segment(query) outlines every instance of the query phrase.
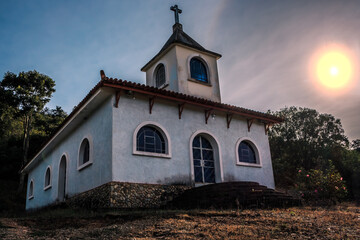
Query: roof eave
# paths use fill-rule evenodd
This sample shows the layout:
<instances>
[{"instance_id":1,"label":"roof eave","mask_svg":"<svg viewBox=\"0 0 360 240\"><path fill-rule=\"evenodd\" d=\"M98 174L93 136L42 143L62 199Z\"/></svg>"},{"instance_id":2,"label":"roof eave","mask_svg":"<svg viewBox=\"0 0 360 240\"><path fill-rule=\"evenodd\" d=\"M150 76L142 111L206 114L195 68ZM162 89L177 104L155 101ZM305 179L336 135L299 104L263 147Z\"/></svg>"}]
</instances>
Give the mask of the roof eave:
<instances>
[{"instance_id":1,"label":"roof eave","mask_svg":"<svg viewBox=\"0 0 360 240\"><path fill-rule=\"evenodd\" d=\"M144 65L141 69L142 72L146 72L150 67L153 63L157 61L169 51L175 44L174 43L170 45L168 45L170 46L156 54L153 58Z\"/></svg>"},{"instance_id":2,"label":"roof eave","mask_svg":"<svg viewBox=\"0 0 360 240\"><path fill-rule=\"evenodd\" d=\"M141 71L146 72L150 67L152 65L168 52L171 48L177 45L181 46L204 53L205 54L207 54L216 58L216 60L220 59L222 56L223 55L207 50L202 50L188 45L181 42L173 42L165 49L161 51L157 54L148 62L141 68Z\"/></svg>"},{"instance_id":3,"label":"roof eave","mask_svg":"<svg viewBox=\"0 0 360 240\"><path fill-rule=\"evenodd\" d=\"M53 134L46 143L28 163L22 168L20 172L22 173L26 173L33 164L36 164L42 154L49 146L54 140L56 138L70 125L73 121L88 105L94 98L100 94L102 85L102 82L101 82L95 86L89 94L89 95L84 98L75 109L63 122L59 128ZM87 100L84 102L82 101Z\"/></svg>"},{"instance_id":4,"label":"roof eave","mask_svg":"<svg viewBox=\"0 0 360 240\"><path fill-rule=\"evenodd\" d=\"M115 82L117 80L109 79L104 82L104 86L120 89L127 90L161 98L179 102L186 103L203 107L207 109L211 109L215 111L219 111L231 114L235 114L241 116L249 118L253 118L266 123L272 124L281 123L284 119L275 116L264 113L254 111L241 108L241 110L236 109L232 109L234 106L229 105L221 103L213 102L209 100L194 97L194 99L186 99L187 95L179 93L171 92L167 90L159 89L143 85L144 87L150 89L141 89L138 87L131 86L127 86L127 82L123 82L123 86ZM169 96L169 93L174 93L180 96ZM138 86L140 84L135 84Z\"/></svg>"}]
</instances>

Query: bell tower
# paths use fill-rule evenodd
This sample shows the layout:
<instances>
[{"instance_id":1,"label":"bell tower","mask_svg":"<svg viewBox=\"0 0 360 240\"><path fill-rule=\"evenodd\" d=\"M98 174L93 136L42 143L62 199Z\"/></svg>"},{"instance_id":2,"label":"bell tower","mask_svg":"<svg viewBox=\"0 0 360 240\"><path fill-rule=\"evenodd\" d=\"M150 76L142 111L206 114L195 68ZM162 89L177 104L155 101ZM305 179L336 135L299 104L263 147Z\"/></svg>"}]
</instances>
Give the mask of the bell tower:
<instances>
[{"instance_id":1,"label":"bell tower","mask_svg":"<svg viewBox=\"0 0 360 240\"><path fill-rule=\"evenodd\" d=\"M175 23L173 26L173 33L161 49L141 70L146 73L146 84L152 86L211 100L217 102L221 102L220 90L217 65L217 60L222 57L220 54L207 50L185 33L182 26L179 21L179 14L183 13L176 4L169 9L174 11Z\"/></svg>"}]
</instances>

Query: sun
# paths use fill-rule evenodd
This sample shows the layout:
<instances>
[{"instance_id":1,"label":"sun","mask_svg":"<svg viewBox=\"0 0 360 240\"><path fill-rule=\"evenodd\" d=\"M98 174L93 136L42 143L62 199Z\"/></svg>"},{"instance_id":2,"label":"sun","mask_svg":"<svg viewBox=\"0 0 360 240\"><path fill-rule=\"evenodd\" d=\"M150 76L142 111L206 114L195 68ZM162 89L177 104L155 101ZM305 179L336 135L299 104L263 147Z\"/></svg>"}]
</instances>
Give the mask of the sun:
<instances>
[{"instance_id":1,"label":"sun","mask_svg":"<svg viewBox=\"0 0 360 240\"><path fill-rule=\"evenodd\" d=\"M339 71L337 67L333 66L332 68L331 66L330 73L333 77L334 76L338 75Z\"/></svg>"},{"instance_id":2,"label":"sun","mask_svg":"<svg viewBox=\"0 0 360 240\"><path fill-rule=\"evenodd\" d=\"M324 86L331 89L340 89L346 87L349 83L351 79L352 75L352 66L350 61L348 57L343 53L339 51L328 51L321 54L318 59L316 67L316 73L318 81Z\"/></svg>"}]
</instances>

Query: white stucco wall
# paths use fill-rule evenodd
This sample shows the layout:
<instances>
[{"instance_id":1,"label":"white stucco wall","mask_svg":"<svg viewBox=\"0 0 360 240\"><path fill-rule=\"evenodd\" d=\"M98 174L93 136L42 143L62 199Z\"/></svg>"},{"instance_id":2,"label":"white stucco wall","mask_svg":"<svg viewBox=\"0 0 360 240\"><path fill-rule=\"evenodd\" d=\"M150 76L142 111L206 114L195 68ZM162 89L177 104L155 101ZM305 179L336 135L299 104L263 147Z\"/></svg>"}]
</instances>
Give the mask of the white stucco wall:
<instances>
[{"instance_id":1,"label":"white stucco wall","mask_svg":"<svg viewBox=\"0 0 360 240\"><path fill-rule=\"evenodd\" d=\"M58 186L59 166L61 157L65 154L67 157L67 165L66 194L70 197L74 195L88 190L111 181L111 162L112 110L113 99L108 98L102 105L98 107L96 111L92 112L88 118L83 120L82 124L80 125L48 154L47 156L43 156L43 160L35 167L31 169L28 175L28 187L26 205L26 209L39 208L55 202L58 198ZM79 171L78 168L78 158L80 145L84 137L89 137L90 143L90 152L93 163ZM44 191L45 173L48 166L51 166L51 179L52 187ZM34 199L28 200L29 190L29 184L32 179L34 180Z\"/></svg>"},{"instance_id":2,"label":"white stucco wall","mask_svg":"<svg viewBox=\"0 0 360 240\"><path fill-rule=\"evenodd\" d=\"M193 134L198 131L204 131L211 134L218 141L221 163L217 166L222 169L222 179L217 172L216 181L254 181L274 189L274 182L269 145L267 135L265 135L264 125L256 122L253 122L250 133L248 131L246 119L234 117L232 121L229 129L227 129L226 122L226 116L218 113L216 113L215 119L209 118L208 124L205 124L204 114L204 110L199 108L186 105L182 115L182 119L178 119L178 104L162 100L156 99L152 110L152 114L149 114L149 101L145 96L139 95L135 95L137 99L133 99L124 97L120 99L119 108L113 108L113 181L141 183L181 184L192 184L193 178L191 175L192 161L190 157L191 146L190 139ZM150 121L155 122L164 127L170 136L171 146L171 158L167 158L133 155L133 134L138 125L146 121ZM236 144L239 139L245 137L253 142L258 148L261 161L261 167L241 166L236 163Z\"/></svg>"},{"instance_id":3,"label":"white stucco wall","mask_svg":"<svg viewBox=\"0 0 360 240\"><path fill-rule=\"evenodd\" d=\"M213 56L211 56L202 52L191 49L181 46L175 46L176 50L177 61L178 67L177 73L179 82L179 91L189 95L197 96L219 102L221 102L220 89L218 76L217 59ZM199 83L190 81L191 77L190 70L190 61L193 57L197 57L201 59L206 66L208 71L206 72L208 73L209 85Z\"/></svg>"},{"instance_id":4,"label":"white stucco wall","mask_svg":"<svg viewBox=\"0 0 360 240\"><path fill-rule=\"evenodd\" d=\"M191 141L197 133L213 138L212 143L219 154L215 159L216 182L241 181L254 181L271 188L275 188L268 139L263 124L255 121L248 132L246 119L234 115L229 130L226 125L226 115L215 111L215 118L210 117L205 125L204 109L189 105L185 105L182 116L179 120L178 103L160 99L156 99L151 114L149 114L149 98L141 94L135 94L135 99L130 98L123 94L120 99L118 108L114 108L115 94L112 94L80 125L57 145L52 150L47 156L28 172L28 189L30 181L34 180L34 198L26 201L26 209L39 208L58 201L58 180L60 159L65 154L67 158L67 176L66 193L68 197L91 189L111 181L160 184L182 184L193 185L194 183ZM146 156L133 154L133 137L136 127L147 121L152 122L161 127L168 135L171 142L171 155L166 157ZM238 164L236 156L238 139L245 139L251 141L257 148L261 164L256 166L243 166ZM90 138L93 163L79 171L78 166L79 147L85 136ZM45 175L47 166L51 166L51 188L44 190Z\"/></svg>"},{"instance_id":5,"label":"white stucco wall","mask_svg":"<svg viewBox=\"0 0 360 240\"><path fill-rule=\"evenodd\" d=\"M164 64L165 69L165 73L166 85L165 89L174 91L178 92L178 85L177 78L178 80L177 71L177 61L175 48L171 48L168 52L166 52L164 56L161 57L158 61L154 62L146 72L146 83L147 85L156 87L155 78L155 71L158 65L160 64Z\"/></svg>"},{"instance_id":6,"label":"white stucco wall","mask_svg":"<svg viewBox=\"0 0 360 240\"><path fill-rule=\"evenodd\" d=\"M216 57L210 55L203 52L192 49L180 45L176 45L166 52L146 70L146 84L152 86L156 86L155 81L155 72L159 64L164 64L165 68L166 85L165 89L183 93L186 94L204 98L219 102L221 102L220 89L218 75L217 61ZM203 84L198 82L190 81L191 77L190 70L190 60L194 57L199 58L206 65L209 84Z\"/></svg>"}]
</instances>

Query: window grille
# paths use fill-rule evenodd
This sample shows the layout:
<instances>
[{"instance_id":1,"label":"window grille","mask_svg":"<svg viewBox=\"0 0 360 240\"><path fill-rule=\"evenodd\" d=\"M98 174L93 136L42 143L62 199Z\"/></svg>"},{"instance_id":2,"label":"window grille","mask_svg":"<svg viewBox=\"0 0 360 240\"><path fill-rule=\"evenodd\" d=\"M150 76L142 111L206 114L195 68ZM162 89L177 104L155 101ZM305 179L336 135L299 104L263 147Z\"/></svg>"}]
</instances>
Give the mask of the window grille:
<instances>
[{"instance_id":1,"label":"window grille","mask_svg":"<svg viewBox=\"0 0 360 240\"><path fill-rule=\"evenodd\" d=\"M240 162L253 163L257 163L256 158L255 152L253 148L248 142L244 141L242 141L239 145L238 152L239 156L239 160Z\"/></svg>"},{"instance_id":2,"label":"window grille","mask_svg":"<svg viewBox=\"0 0 360 240\"><path fill-rule=\"evenodd\" d=\"M165 83L165 68L163 64L161 64L157 67L156 76L156 87L160 87L164 85Z\"/></svg>"},{"instance_id":3,"label":"window grille","mask_svg":"<svg viewBox=\"0 0 360 240\"><path fill-rule=\"evenodd\" d=\"M205 83L209 83L208 82L207 70L203 62L196 58L192 58L190 62L190 64L191 78L192 78Z\"/></svg>"},{"instance_id":4,"label":"window grille","mask_svg":"<svg viewBox=\"0 0 360 240\"><path fill-rule=\"evenodd\" d=\"M196 136L193 141L193 160L194 168L195 182L200 183L214 183L215 181L215 171L214 152L212 146L208 140L205 137L201 136Z\"/></svg>"},{"instance_id":5,"label":"window grille","mask_svg":"<svg viewBox=\"0 0 360 240\"><path fill-rule=\"evenodd\" d=\"M149 126L144 126L138 131L137 136L137 143L136 148L137 146L137 151L151 152L156 153L160 153L165 154L166 152L165 144L165 140L163 136L158 130L153 127Z\"/></svg>"}]
</instances>

